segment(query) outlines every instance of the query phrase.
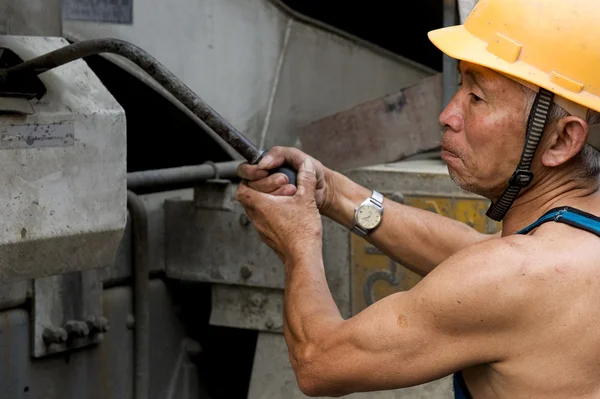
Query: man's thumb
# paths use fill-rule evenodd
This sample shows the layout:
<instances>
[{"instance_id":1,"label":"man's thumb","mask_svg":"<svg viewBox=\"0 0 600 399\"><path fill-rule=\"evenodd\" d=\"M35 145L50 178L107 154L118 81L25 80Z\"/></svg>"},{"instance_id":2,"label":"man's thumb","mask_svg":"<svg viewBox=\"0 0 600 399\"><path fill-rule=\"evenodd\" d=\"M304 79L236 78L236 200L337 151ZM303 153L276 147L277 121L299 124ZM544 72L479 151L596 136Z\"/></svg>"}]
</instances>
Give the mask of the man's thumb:
<instances>
[{"instance_id":1,"label":"man's thumb","mask_svg":"<svg viewBox=\"0 0 600 399\"><path fill-rule=\"evenodd\" d=\"M313 196L316 189L317 178L316 180L316 171L313 163L310 158L306 158L300 167L298 173L297 178L298 194L303 195L309 194Z\"/></svg>"}]
</instances>

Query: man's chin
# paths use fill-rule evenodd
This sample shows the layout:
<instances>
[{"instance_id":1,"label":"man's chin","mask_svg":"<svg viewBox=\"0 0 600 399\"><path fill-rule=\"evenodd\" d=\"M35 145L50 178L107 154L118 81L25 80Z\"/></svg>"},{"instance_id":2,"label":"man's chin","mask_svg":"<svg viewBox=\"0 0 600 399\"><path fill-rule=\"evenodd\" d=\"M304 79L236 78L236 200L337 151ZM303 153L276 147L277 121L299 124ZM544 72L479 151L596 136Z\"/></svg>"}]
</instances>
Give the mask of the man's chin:
<instances>
[{"instance_id":1,"label":"man's chin","mask_svg":"<svg viewBox=\"0 0 600 399\"><path fill-rule=\"evenodd\" d=\"M448 167L449 176L454 183L463 190L475 194L480 195L484 195L482 188L479 187L471 182L466 181L465 179L461 178L459 174L455 172L452 168Z\"/></svg>"},{"instance_id":2,"label":"man's chin","mask_svg":"<svg viewBox=\"0 0 600 399\"><path fill-rule=\"evenodd\" d=\"M448 165L447 168L450 177L453 182L460 188L465 191L469 192L473 194L478 195L491 200L493 198L499 198L502 193L505 189L491 186L483 186L478 184L474 181L475 179L470 180L463 177L457 170L453 168Z\"/></svg>"}]
</instances>

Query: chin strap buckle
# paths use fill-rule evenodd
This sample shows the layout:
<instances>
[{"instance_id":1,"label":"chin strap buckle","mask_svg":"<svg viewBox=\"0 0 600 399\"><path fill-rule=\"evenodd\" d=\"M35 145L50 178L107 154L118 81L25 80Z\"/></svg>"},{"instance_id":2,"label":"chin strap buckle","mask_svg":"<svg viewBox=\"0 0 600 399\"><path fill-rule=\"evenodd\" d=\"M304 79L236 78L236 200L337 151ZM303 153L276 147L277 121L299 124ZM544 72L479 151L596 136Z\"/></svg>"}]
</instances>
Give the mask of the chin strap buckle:
<instances>
[{"instance_id":1,"label":"chin strap buckle","mask_svg":"<svg viewBox=\"0 0 600 399\"><path fill-rule=\"evenodd\" d=\"M522 169L516 169L509 181L509 185L521 188L526 188L532 181L535 175L531 171Z\"/></svg>"}]
</instances>

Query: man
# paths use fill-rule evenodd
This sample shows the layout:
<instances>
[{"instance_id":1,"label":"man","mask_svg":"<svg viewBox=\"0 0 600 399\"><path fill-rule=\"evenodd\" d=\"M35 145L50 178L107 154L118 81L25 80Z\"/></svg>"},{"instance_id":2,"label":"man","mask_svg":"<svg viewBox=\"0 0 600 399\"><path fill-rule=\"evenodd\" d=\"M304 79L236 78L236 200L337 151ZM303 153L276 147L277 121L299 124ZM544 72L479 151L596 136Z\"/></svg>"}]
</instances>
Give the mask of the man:
<instances>
[{"instance_id":1,"label":"man","mask_svg":"<svg viewBox=\"0 0 600 399\"><path fill-rule=\"evenodd\" d=\"M358 185L294 148L274 148L257 166L241 165L238 172L243 179L237 194L265 242L278 253L285 266L285 337L299 386L308 396L339 396L355 392L393 389L416 385L454 374L456 398L600 398L600 218L599 174L600 98L600 7L593 0L480 0L464 25L430 32L431 41L447 54L460 60L461 86L440 117L443 132L441 157L446 161L450 175L459 186L491 199L490 218L503 221L502 233L492 236L481 234L466 225L426 211L383 200L383 214L376 208L355 208L372 196L372 190ZM323 264L321 215L327 216L361 235L375 246L424 277L413 289L386 297L346 321L340 316L326 284ZM298 170L298 187L288 185L281 174L267 172L286 161ZM356 227L355 216L363 225Z\"/></svg>"}]
</instances>

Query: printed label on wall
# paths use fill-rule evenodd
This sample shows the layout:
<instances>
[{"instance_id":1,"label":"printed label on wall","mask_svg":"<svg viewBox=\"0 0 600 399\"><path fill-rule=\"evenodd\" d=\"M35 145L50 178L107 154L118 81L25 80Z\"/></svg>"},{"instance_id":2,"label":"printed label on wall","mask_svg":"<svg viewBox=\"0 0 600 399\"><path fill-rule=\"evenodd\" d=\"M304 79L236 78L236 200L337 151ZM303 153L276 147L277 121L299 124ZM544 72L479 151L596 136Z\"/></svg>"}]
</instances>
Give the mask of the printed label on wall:
<instances>
[{"instance_id":1,"label":"printed label on wall","mask_svg":"<svg viewBox=\"0 0 600 399\"><path fill-rule=\"evenodd\" d=\"M53 124L38 124L16 125L0 125L0 149L25 149L36 148L59 147L66 147L74 145L74 125L71 121Z\"/></svg>"},{"instance_id":2,"label":"printed label on wall","mask_svg":"<svg viewBox=\"0 0 600 399\"><path fill-rule=\"evenodd\" d=\"M100 22L128 24L132 24L133 20L133 0L63 0L63 18L67 20L76 20Z\"/></svg>"}]
</instances>

